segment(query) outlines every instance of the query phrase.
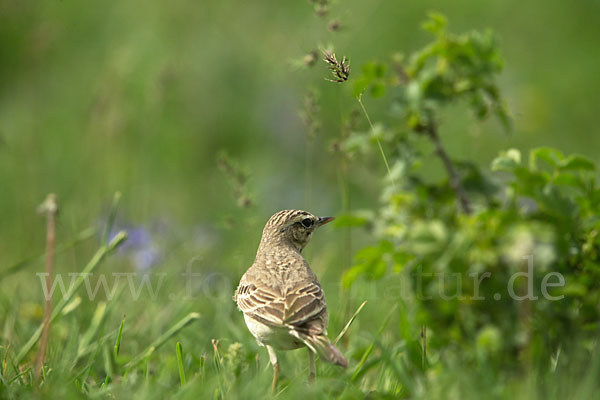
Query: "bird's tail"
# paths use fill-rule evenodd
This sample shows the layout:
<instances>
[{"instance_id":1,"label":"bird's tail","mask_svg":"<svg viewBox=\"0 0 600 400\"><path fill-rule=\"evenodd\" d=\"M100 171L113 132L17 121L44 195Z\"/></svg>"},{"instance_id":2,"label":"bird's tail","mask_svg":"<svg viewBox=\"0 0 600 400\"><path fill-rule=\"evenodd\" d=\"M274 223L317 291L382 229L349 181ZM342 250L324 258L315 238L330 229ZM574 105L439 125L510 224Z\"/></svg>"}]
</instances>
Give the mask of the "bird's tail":
<instances>
[{"instance_id":1,"label":"bird's tail","mask_svg":"<svg viewBox=\"0 0 600 400\"><path fill-rule=\"evenodd\" d=\"M348 367L348 362L346 358L334 344L332 344L328 337L324 335L308 335L300 334L298 335L308 348L319 355L326 362L346 368Z\"/></svg>"}]
</instances>

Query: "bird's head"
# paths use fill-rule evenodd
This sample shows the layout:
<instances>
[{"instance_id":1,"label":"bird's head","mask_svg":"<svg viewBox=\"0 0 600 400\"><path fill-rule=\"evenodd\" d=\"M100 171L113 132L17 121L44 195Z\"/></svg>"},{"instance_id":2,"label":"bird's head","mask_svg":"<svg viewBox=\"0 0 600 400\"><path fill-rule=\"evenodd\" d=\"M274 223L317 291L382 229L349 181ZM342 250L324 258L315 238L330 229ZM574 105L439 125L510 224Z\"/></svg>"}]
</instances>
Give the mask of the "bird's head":
<instances>
[{"instance_id":1,"label":"bird's head","mask_svg":"<svg viewBox=\"0 0 600 400\"><path fill-rule=\"evenodd\" d=\"M308 243L313 232L319 227L333 220L335 217L318 217L308 212L301 210L282 210L271 217L266 224L262 236L261 245L281 243L291 244L300 252Z\"/></svg>"}]
</instances>

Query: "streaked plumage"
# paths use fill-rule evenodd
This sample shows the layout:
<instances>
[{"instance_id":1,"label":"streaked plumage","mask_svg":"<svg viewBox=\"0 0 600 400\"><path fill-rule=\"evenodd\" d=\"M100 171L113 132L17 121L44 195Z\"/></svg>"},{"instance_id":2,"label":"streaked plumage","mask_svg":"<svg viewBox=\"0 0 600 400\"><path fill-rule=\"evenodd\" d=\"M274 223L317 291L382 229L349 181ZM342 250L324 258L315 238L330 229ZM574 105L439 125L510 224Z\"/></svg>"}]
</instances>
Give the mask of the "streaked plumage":
<instances>
[{"instance_id":1,"label":"streaked plumage","mask_svg":"<svg viewBox=\"0 0 600 400\"><path fill-rule=\"evenodd\" d=\"M244 274L236 291L234 299L243 313L247 326L260 344L266 346L275 371L273 384L276 385L278 366L275 350L290 350L305 346L309 347L310 373L314 377L314 363L311 351L316 353L327 362L346 367L348 362L338 349L327 338L328 315L324 293L318 280L301 253L315 229L334 218L320 218L301 210L283 210L272 216L265 226L254 263Z\"/></svg>"}]
</instances>

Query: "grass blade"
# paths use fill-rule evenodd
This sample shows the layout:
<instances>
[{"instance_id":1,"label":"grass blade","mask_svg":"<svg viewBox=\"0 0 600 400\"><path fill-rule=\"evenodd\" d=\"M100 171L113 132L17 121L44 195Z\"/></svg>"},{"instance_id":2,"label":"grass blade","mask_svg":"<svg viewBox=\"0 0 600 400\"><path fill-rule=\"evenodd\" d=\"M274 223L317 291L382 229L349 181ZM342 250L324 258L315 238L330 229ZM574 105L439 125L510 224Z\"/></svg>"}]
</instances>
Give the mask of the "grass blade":
<instances>
[{"instance_id":1,"label":"grass blade","mask_svg":"<svg viewBox=\"0 0 600 400\"><path fill-rule=\"evenodd\" d=\"M92 271L98 267L105 257L117 248L126 240L127 236L126 232L121 231L114 237L108 245L101 246L83 270L81 275L79 275L67 293L53 310L50 320L51 323L56 319L66 305L71 299L80 286L83 284L85 277L92 273ZM22 360L29 352L40 338L44 324L41 324L28 341L21 349L15 358L15 363L19 364Z\"/></svg>"},{"instance_id":2,"label":"grass blade","mask_svg":"<svg viewBox=\"0 0 600 400\"><path fill-rule=\"evenodd\" d=\"M118 330L116 329L100 337L81 351L81 354L79 358L80 359L90 353L91 353L100 346L105 344L108 341L113 338L117 336L118 332ZM71 364L74 368L75 365L72 362Z\"/></svg>"},{"instance_id":3,"label":"grass blade","mask_svg":"<svg viewBox=\"0 0 600 400\"><path fill-rule=\"evenodd\" d=\"M123 318L119 328L118 334L114 348L114 351L115 359L117 358L119 353L122 335L125 321L125 316L123 316Z\"/></svg>"},{"instance_id":4,"label":"grass blade","mask_svg":"<svg viewBox=\"0 0 600 400\"><path fill-rule=\"evenodd\" d=\"M11 384L18 379L20 379L22 384L25 385L24 381L22 379L23 376L31 371L31 367L28 368L20 373L19 373L14 377L7 382L7 386Z\"/></svg>"},{"instance_id":5,"label":"grass blade","mask_svg":"<svg viewBox=\"0 0 600 400\"><path fill-rule=\"evenodd\" d=\"M128 370L134 367L154 353L154 351L164 344L165 342L184 328L189 324L195 321L201 317L198 313L192 312L185 317L174 325L166 332L159 337L149 346L142 352L135 357L124 366L125 370Z\"/></svg>"},{"instance_id":6,"label":"grass blade","mask_svg":"<svg viewBox=\"0 0 600 400\"><path fill-rule=\"evenodd\" d=\"M182 357L182 347L180 342L179 341L176 343L177 363L178 361L179 372L181 384L182 387L186 384L185 375L183 364Z\"/></svg>"},{"instance_id":7,"label":"grass blade","mask_svg":"<svg viewBox=\"0 0 600 400\"><path fill-rule=\"evenodd\" d=\"M88 328L82 337L79 343L77 355L76 360L80 357L82 352L90 343L93 339L100 326L106 315L107 307L107 302L99 302L93 315Z\"/></svg>"},{"instance_id":8,"label":"grass blade","mask_svg":"<svg viewBox=\"0 0 600 400\"><path fill-rule=\"evenodd\" d=\"M4 351L3 357L2 359L2 363L0 367L0 377L2 378L2 382L6 385L5 377L7 372L8 362L8 353L10 346L10 345L5 346L7 347L3 347Z\"/></svg>"},{"instance_id":9,"label":"grass blade","mask_svg":"<svg viewBox=\"0 0 600 400\"><path fill-rule=\"evenodd\" d=\"M78 347L77 353L73 363L74 367L80 359L85 355L90 352L92 347L96 347L104 344L98 339L94 339L100 330L107 316L110 314L121 295L125 286L120 286L115 296L111 299L109 303L103 302L99 302L88 328L81 338Z\"/></svg>"},{"instance_id":10,"label":"grass blade","mask_svg":"<svg viewBox=\"0 0 600 400\"><path fill-rule=\"evenodd\" d=\"M111 357L111 354L109 346L106 343L103 347L103 354L104 366L106 377L104 383L102 384L102 388L106 387L111 381L114 374L113 361Z\"/></svg>"},{"instance_id":11,"label":"grass blade","mask_svg":"<svg viewBox=\"0 0 600 400\"><path fill-rule=\"evenodd\" d=\"M5 386L7 385L6 381L4 377L4 375L1 369L0 370L0 381L1 385L0 386Z\"/></svg>"},{"instance_id":12,"label":"grass blade","mask_svg":"<svg viewBox=\"0 0 600 400\"><path fill-rule=\"evenodd\" d=\"M337 344L339 341L344 335L357 316L365 305L366 305L367 301L365 300L358 308L352 316L338 335L335 339L333 343Z\"/></svg>"},{"instance_id":13,"label":"grass blade","mask_svg":"<svg viewBox=\"0 0 600 400\"><path fill-rule=\"evenodd\" d=\"M213 363L217 377L218 386L215 390L214 399L223 398L222 394L224 393L223 384L223 375L222 377L223 364L222 359L219 352L219 340L215 339L211 339L211 343L213 348Z\"/></svg>"},{"instance_id":14,"label":"grass blade","mask_svg":"<svg viewBox=\"0 0 600 400\"><path fill-rule=\"evenodd\" d=\"M374 340L375 343L381 350L382 357L381 358L386 364L390 366L396 377L398 382L410 393L414 393L414 384L412 380L407 371L406 365L400 360L395 357L391 357L390 354L389 349L386 348L377 336Z\"/></svg>"},{"instance_id":15,"label":"grass blade","mask_svg":"<svg viewBox=\"0 0 600 400\"><path fill-rule=\"evenodd\" d=\"M351 381L355 382L361 374L361 370L365 364L367 359L373 350L375 346L375 341L373 341L364 352L362 357L355 369L351 377ZM375 338L379 337L386 328L394 313L396 311L397 305L393 305L392 309L386 318L377 332Z\"/></svg>"},{"instance_id":16,"label":"grass blade","mask_svg":"<svg viewBox=\"0 0 600 400\"><path fill-rule=\"evenodd\" d=\"M106 226L105 227L102 238L102 244L105 245L108 243L110 233L113 227L117 212L119 202L122 194L118 191L114 194Z\"/></svg>"}]
</instances>

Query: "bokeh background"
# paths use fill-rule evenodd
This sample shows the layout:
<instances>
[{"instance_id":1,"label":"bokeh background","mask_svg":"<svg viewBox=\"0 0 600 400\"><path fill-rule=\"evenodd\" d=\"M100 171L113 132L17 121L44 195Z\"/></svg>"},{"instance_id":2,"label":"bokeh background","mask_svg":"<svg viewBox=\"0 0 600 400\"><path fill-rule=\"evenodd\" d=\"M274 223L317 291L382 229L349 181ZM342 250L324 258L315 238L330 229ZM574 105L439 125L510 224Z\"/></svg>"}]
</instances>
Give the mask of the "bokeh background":
<instances>
[{"instance_id":1,"label":"bokeh background","mask_svg":"<svg viewBox=\"0 0 600 400\"><path fill-rule=\"evenodd\" d=\"M501 81L516 123L514 133L507 135L493 125L478 129L461 115L448 115L443 139L454 157L473 159L486 164L501 150L514 146L523 150L544 145L597 158L600 138L595 134L600 93L600 52L596 51L600 34L599 1L584 1L567 4L561 1L347 1L334 3L330 16L345 24L339 32L330 32L305 0L276 4L262 0L245 4L233 1L173 2L111 1L85 5L70 1L51 3L2 0L0 12L0 179L3 194L0 198L3 266L20 259L42 244L33 227L40 222L32 210L51 190L59 195L67 226L88 224L117 189L123 192L123 210L140 221L164 215L186 225L214 220L236 209L226 182L217 167L217 153L224 150L250 173L252 190L261 220L279 208L305 206L304 186L306 133L298 114L308 86L323 90L322 113L335 114L352 102L339 86L324 81L325 66L320 63L308 70L295 69L293 61L321 45L333 44L338 53L347 55L357 70L366 61L389 58L391 53L415 51L429 39L418 27L429 9L447 14L453 31L490 28L498 33L506 65ZM325 126L316 140L313 159L315 212L334 212L340 208L334 169L329 163L329 142L339 134L339 126Z\"/></svg>"},{"instance_id":2,"label":"bokeh background","mask_svg":"<svg viewBox=\"0 0 600 400\"><path fill-rule=\"evenodd\" d=\"M264 221L282 208L305 208L319 215L335 215L343 211L374 207L385 166L377 164L380 173L368 173L357 163L342 178L340 161L331 147L342 131L340 116L357 107L349 87L328 82L326 65L320 61L308 69L301 64L304 56L313 50L333 45L338 54L347 56L355 70L371 60L388 60L393 53L414 51L430 40L419 27L427 12L434 9L448 16L452 32L490 28L498 34L506 64L499 81L514 119L514 131L506 134L497 122L475 123L459 106L443 114L442 140L452 156L486 165L501 151L513 146L525 152L533 147L550 146L600 161L600 137L597 132L600 97L600 1L516 0L405 1L391 0L333 2L329 16L320 19L307 1L126 1L79 2L67 0L50 2L0 0L0 291L2 295L0 326L6 343L23 344L41 318L42 293L38 276L45 239L45 223L35 210L49 191L59 195L58 243L68 243L86 229L104 224L114 191L122 192L116 226L130 231L130 246L107 264L106 271L152 270L176 274L189 265L208 276L217 276L229 298L238 278L252 261ZM222 296L198 288L191 300L165 295L142 305L123 305L141 330L154 317L168 321L193 310L203 314L202 335L190 331L188 340L199 340L203 349L210 350L209 337L227 337L252 343L245 330L233 334L242 324L231 303L226 312L234 316L223 323L209 297ZM352 254L371 239L357 231L350 239L344 231L321 231L307 253L335 303L341 275L351 264ZM98 234L58 254L57 273L79 272L97 245ZM321 130L311 140L300 113L310 88L320 91ZM445 178L439 162L431 154L430 179ZM374 120L386 109L377 108L373 99L364 98ZM327 20L341 20L341 30L327 30ZM167 294L174 293L181 279L170 278ZM338 329L347 315L334 315L331 322ZM124 309L111 316L110 323L117 327ZM240 186L235 174L243 174L244 184ZM83 303L82 309L94 310L95 305ZM360 119L359 126L366 129L367 121Z\"/></svg>"}]
</instances>

